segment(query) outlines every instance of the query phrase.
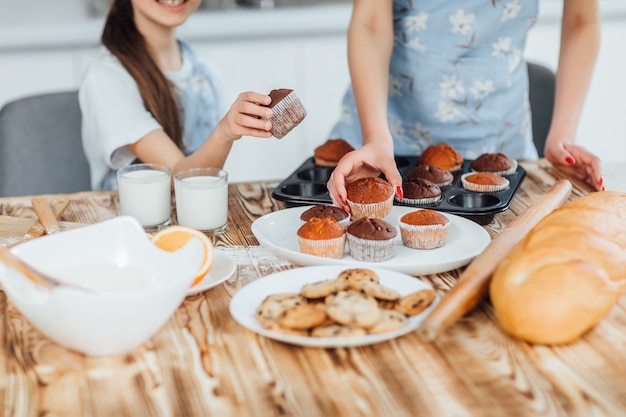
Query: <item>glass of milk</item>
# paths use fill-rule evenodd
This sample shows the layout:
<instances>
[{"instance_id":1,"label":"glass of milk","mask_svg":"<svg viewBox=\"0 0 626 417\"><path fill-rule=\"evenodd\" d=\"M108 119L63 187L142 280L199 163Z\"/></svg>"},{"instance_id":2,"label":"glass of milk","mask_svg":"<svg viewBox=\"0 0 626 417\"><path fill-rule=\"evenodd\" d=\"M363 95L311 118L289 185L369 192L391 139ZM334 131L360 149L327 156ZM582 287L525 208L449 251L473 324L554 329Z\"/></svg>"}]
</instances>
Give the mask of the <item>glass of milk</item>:
<instances>
[{"instance_id":1,"label":"glass of milk","mask_svg":"<svg viewBox=\"0 0 626 417\"><path fill-rule=\"evenodd\" d=\"M228 173L222 169L216 168L192 168L179 171L174 174L175 198L178 224L194 228L210 235L215 235L225 233L227 226L228 192Z\"/></svg>"},{"instance_id":2,"label":"glass of milk","mask_svg":"<svg viewBox=\"0 0 626 417\"><path fill-rule=\"evenodd\" d=\"M154 232L171 224L171 171L169 167L155 164L134 164L119 169L117 174L119 193L120 211L122 215L129 215L135 217L141 224L146 232Z\"/></svg>"}]
</instances>

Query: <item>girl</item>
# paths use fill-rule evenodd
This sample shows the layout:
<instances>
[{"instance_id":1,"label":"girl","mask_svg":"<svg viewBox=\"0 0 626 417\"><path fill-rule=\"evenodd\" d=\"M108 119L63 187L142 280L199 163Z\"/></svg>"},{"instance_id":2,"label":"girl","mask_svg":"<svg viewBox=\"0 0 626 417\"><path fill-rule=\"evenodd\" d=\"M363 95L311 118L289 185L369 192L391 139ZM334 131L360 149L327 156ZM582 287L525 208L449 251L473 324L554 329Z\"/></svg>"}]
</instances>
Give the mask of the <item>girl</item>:
<instances>
[{"instance_id":1,"label":"girl","mask_svg":"<svg viewBox=\"0 0 626 417\"><path fill-rule=\"evenodd\" d=\"M92 188L97 190L117 188L116 170L137 160L169 166L175 172L183 168L198 167L223 167L234 141L245 135L267 138L271 137L271 123L263 118L271 118L272 110L266 107L271 101L269 96L253 92L241 93L228 111L225 107L219 84L213 71L199 60L189 45L176 37L176 30L198 7L202 0L113 0L106 21L102 37L103 48L88 68L79 91L79 97L83 120L82 132L84 149L90 164Z\"/></svg>"},{"instance_id":2,"label":"girl","mask_svg":"<svg viewBox=\"0 0 626 417\"><path fill-rule=\"evenodd\" d=\"M501 152L515 159L537 159L537 152L533 145L528 100L528 76L523 54L527 34L537 17L539 0L355 0L348 35L348 51L352 88L346 93L341 120L335 127L330 136L343 138L360 148L346 155L339 163L328 183L333 200L345 209L345 183L363 176L376 176L383 173L402 199L402 180L394 161L394 154L418 154L434 142L446 142L458 149L466 159L473 159L482 153ZM554 166L579 178L596 190L603 189L599 159L575 143L575 132L598 50L600 21L597 0L564 0L561 47L553 118L544 153Z\"/></svg>"}]
</instances>

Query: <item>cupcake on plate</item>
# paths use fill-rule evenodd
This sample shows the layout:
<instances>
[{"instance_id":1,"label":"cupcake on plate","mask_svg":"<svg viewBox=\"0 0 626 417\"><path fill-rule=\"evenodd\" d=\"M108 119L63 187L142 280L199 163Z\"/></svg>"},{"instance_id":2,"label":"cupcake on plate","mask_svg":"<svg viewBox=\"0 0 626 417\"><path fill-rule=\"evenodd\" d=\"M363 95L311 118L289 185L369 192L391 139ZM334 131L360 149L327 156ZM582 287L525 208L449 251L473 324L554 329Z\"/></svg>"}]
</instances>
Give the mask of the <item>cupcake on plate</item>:
<instances>
[{"instance_id":1,"label":"cupcake on plate","mask_svg":"<svg viewBox=\"0 0 626 417\"><path fill-rule=\"evenodd\" d=\"M438 203L442 197L441 189L436 185L427 180L420 178L414 178L412 179L403 181L403 199L398 201L404 204L419 206L425 206Z\"/></svg>"},{"instance_id":2,"label":"cupcake on plate","mask_svg":"<svg viewBox=\"0 0 626 417\"><path fill-rule=\"evenodd\" d=\"M454 177L451 172L438 166L424 165L418 165L411 170L406 176L406 180L412 180L419 178L427 180L441 188L449 186L452 182Z\"/></svg>"},{"instance_id":3,"label":"cupcake on plate","mask_svg":"<svg viewBox=\"0 0 626 417\"><path fill-rule=\"evenodd\" d=\"M375 177L365 177L356 180L347 185L347 203L351 211L354 221L366 217L373 218L384 218L391 212L393 205L394 193L393 186L383 179Z\"/></svg>"},{"instance_id":4,"label":"cupcake on plate","mask_svg":"<svg viewBox=\"0 0 626 417\"><path fill-rule=\"evenodd\" d=\"M301 122L308 113L293 90L289 89L275 89L268 94L272 100L268 107L272 109L273 113L272 118L268 119L272 124L271 132L276 139L281 139Z\"/></svg>"},{"instance_id":5,"label":"cupcake on plate","mask_svg":"<svg viewBox=\"0 0 626 417\"><path fill-rule=\"evenodd\" d=\"M449 219L443 214L433 210L425 209L421 209L403 215L399 220L399 225L402 241L405 246L415 249L433 249L443 246L448 234Z\"/></svg>"},{"instance_id":6,"label":"cupcake on plate","mask_svg":"<svg viewBox=\"0 0 626 417\"><path fill-rule=\"evenodd\" d=\"M329 205L319 204L306 210L301 214L300 219L302 223L305 223L312 218L318 218L331 217L338 221L342 226L347 227L350 223L350 217L349 213L342 209L338 207Z\"/></svg>"},{"instance_id":7,"label":"cupcake on plate","mask_svg":"<svg viewBox=\"0 0 626 417\"><path fill-rule=\"evenodd\" d=\"M456 171L462 168L463 157L459 151L450 145L443 143L439 143L428 147L423 151L419 158L420 164L440 167L449 171Z\"/></svg>"},{"instance_id":8,"label":"cupcake on plate","mask_svg":"<svg viewBox=\"0 0 626 417\"><path fill-rule=\"evenodd\" d=\"M346 154L354 150L354 148L346 141L342 139L329 139L323 144L315 148L314 153L314 160L317 166L336 167L340 159Z\"/></svg>"},{"instance_id":9,"label":"cupcake on plate","mask_svg":"<svg viewBox=\"0 0 626 417\"><path fill-rule=\"evenodd\" d=\"M392 258L395 252L395 240L397 236L397 228L381 219L375 218L361 218L350 225L347 230L347 237L349 252L354 259L359 261L374 262L381 262Z\"/></svg>"},{"instance_id":10,"label":"cupcake on plate","mask_svg":"<svg viewBox=\"0 0 626 417\"><path fill-rule=\"evenodd\" d=\"M515 160L502 153L486 153L481 155L470 163L470 169L477 172L491 172L500 175L511 175L516 172L518 164Z\"/></svg>"},{"instance_id":11,"label":"cupcake on plate","mask_svg":"<svg viewBox=\"0 0 626 417\"><path fill-rule=\"evenodd\" d=\"M509 180L499 175L489 172L472 172L462 175L461 180L463 188L470 191L481 192L498 192L504 190L509 187L510 183Z\"/></svg>"},{"instance_id":12,"label":"cupcake on plate","mask_svg":"<svg viewBox=\"0 0 626 417\"><path fill-rule=\"evenodd\" d=\"M329 217L319 218L313 217L300 227L297 232L299 248L302 253L323 257L339 259L344 255L345 250L346 232L344 227L333 218Z\"/></svg>"}]
</instances>

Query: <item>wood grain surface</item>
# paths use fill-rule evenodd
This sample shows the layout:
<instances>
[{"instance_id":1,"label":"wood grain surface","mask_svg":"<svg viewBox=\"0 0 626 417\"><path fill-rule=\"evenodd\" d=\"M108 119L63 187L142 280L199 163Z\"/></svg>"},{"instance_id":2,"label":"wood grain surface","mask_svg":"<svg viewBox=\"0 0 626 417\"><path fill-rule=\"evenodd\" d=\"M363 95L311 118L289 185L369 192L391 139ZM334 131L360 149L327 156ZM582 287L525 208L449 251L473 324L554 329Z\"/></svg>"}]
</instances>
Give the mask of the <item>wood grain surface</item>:
<instances>
[{"instance_id":1,"label":"wood grain surface","mask_svg":"<svg viewBox=\"0 0 626 417\"><path fill-rule=\"evenodd\" d=\"M101 358L88 357L56 345L29 324L2 292L0 298L0 408L5 416L305 416L315 417L330 416L494 416L626 416L626 301L624 297L599 325L574 344L557 347L536 346L508 337L498 326L491 305L485 300L431 343L420 342L415 332L391 341L365 347L332 349L304 348L276 342L244 329L229 315L228 303L238 289L272 272L296 267L260 247L249 229L254 219L285 206L271 198L271 192L278 182L230 184L228 233L213 240L237 263L237 273L226 282L210 290L187 298L165 325L149 341L126 355ZM544 161L522 164L528 173L509 210L496 215L493 222L484 227L493 237L551 187L557 179L567 178ZM119 212L116 192L67 194L71 202L60 220L75 223L92 223L116 216ZM0 215L35 218L29 197L0 198ZM453 287L463 269L419 277L443 295ZM575 180L571 200L590 191Z\"/></svg>"}]
</instances>

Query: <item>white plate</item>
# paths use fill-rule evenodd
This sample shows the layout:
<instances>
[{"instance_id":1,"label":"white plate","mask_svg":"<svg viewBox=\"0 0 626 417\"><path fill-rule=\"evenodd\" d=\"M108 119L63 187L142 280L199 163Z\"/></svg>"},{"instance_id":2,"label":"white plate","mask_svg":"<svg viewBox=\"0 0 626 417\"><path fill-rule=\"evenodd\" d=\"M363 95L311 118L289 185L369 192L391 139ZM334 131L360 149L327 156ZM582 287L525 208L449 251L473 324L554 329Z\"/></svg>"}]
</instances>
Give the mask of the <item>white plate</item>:
<instances>
[{"instance_id":1,"label":"white plate","mask_svg":"<svg viewBox=\"0 0 626 417\"><path fill-rule=\"evenodd\" d=\"M439 295L427 309L418 315L409 318L407 326L396 331L379 334L357 337L325 338L298 336L283 334L264 329L257 321L255 315L256 310L267 295L283 292L291 292L298 293L305 283L314 282L337 277L340 272L347 268L343 266L315 266L311 267L296 268L268 275L245 286L235 294L230 303L230 312L234 319L247 329L267 337L287 343L305 346L318 347L343 347L367 345L381 342L395 338L415 330L424 318L440 300ZM433 289L429 285L414 277L393 271L374 268L370 268L379 275L382 285L397 290L402 296L423 289Z\"/></svg>"},{"instance_id":2,"label":"white plate","mask_svg":"<svg viewBox=\"0 0 626 417\"><path fill-rule=\"evenodd\" d=\"M207 290L216 286L230 278L236 272L236 263L225 253L219 249L215 249L213 265L209 271L201 281L187 291L187 295L193 295Z\"/></svg>"},{"instance_id":3,"label":"white plate","mask_svg":"<svg viewBox=\"0 0 626 417\"><path fill-rule=\"evenodd\" d=\"M348 254L346 244L346 254L340 259L334 259L315 256L300 252L297 239L297 231L301 224L300 214L312 206L305 206L286 209L270 213L256 220L252 225L252 232L262 245L279 256L295 264L302 265L347 265L374 266L413 275L433 274L452 270L468 264L473 258L480 254L491 241L490 237L486 230L476 223L465 218L447 213L441 213L448 217L450 221L448 236L444 245L439 248L428 250L417 250L406 247L402 244L399 231L396 241L396 250L394 256L389 260L375 263L357 261ZM398 227L398 220L402 215L417 209L410 207L394 206L391 213L384 220Z\"/></svg>"}]
</instances>

